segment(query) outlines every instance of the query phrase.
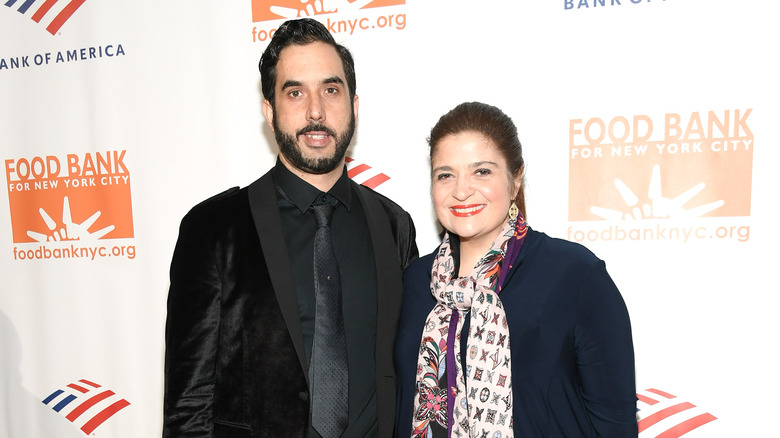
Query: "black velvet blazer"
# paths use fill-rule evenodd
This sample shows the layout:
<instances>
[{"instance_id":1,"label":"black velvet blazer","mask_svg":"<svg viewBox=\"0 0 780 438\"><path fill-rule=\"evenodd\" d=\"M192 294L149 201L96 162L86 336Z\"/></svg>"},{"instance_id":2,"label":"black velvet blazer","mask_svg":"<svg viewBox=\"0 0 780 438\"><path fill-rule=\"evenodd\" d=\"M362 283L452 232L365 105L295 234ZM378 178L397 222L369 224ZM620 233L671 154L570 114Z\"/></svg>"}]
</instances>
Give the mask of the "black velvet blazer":
<instances>
[{"instance_id":1,"label":"black velvet blazer","mask_svg":"<svg viewBox=\"0 0 780 438\"><path fill-rule=\"evenodd\" d=\"M306 437L309 412L307 376L301 326L293 278L282 231L275 190L270 172L244 189L233 188L194 207L183 219L171 266L166 329L164 422L163 437ZM409 215L393 202L372 190L350 181L364 209L376 261L378 293L376 363L378 426L380 437L391 437L395 412L395 374L392 357L394 340L402 296L401 272L417 255L414 226Z\"/></svg>"}]
</instances>

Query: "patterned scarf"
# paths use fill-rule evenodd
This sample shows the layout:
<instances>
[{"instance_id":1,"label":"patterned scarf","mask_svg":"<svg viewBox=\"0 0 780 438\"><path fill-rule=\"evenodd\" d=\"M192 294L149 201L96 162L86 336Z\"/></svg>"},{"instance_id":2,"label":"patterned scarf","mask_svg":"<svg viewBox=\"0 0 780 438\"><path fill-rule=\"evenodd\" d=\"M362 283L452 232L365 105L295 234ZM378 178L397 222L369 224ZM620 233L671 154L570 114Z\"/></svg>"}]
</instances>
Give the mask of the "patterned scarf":
<instances>
[{"instance_id":1,"label":"patterned scarf","mask_svg":"<svg viewBox=\"0 0 780 438\"><path fill-rule=\"evenodd\" d=\"M485 256L480 259L468 277L457 277L449 235L446 234L435 257L432 270L431 291L437 301L425 324L418 357L417 375L412 437L429 438L447 431L447 436L509 438L513 437L511 359L508 327L505 312L499 296L506 274L511 270L511 264L502 270L502 262L505 257L513 263L519 252L528 227L521 216L517 221L509 220ZM466 371L462 369L460 342L464 319L459 316L470 312L471 319L467 342Z\"/></svg>"}]
</instances>

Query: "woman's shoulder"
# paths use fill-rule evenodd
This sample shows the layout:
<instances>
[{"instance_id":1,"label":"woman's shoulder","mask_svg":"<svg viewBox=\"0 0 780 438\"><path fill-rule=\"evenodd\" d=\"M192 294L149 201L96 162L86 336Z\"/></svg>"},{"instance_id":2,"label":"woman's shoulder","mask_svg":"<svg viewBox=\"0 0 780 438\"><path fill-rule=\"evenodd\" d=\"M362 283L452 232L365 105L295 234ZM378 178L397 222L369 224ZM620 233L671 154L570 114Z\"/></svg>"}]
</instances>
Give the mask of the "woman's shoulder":
<instances>
[{"instance_id":1,"label":"woman's shoulder","mask_svg":"<svg viewBox=\"0 0 780 438\"><path fill-rule=\"evenodd\" d=\"M542 232L529 229L528 234L526 238L530 252L537 257L548 257L570 262L575 263L592 263L601 261L590 249L578 243L559 238L552 237Z\"/></svg>"},{"instance_id":2,"label":"woman's shoulder","mask_svg":"<svg viewBox=\"0 0 780 438\"><path fill-rule=\"evenodd\" d=\"M411 262L404 271L404 276L410 275L411 276L418 276L422 274L427 275L430 279L430 270L432 266L436 250L434 252L418 258Z\"/></svg>"},{"instance_id":3,"label":"woman's shoulder","mask_svg":"<svg viewBox=\"0 0 780 438\"><path fill-rule=\"evenodd\" d=\"M402 312L401 321L410 324L409 321L417 321L422 318L421 322L435 304L435 300L430 292L431 272L433 261L433 253L414 260L404 271L403 276L403 291Z\"/></svg>"}]
</instances>

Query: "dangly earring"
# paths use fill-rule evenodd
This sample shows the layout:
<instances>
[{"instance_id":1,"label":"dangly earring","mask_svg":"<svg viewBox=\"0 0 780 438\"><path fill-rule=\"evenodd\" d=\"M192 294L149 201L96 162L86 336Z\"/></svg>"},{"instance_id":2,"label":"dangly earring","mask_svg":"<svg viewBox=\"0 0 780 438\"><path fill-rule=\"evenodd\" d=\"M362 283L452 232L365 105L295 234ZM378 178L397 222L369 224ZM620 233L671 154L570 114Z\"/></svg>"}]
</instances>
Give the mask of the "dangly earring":
<instances>
[{"instance_id":1,"label":"dangly earring","mask_svg":"<svg viewBox=\"0 0 780 438\"><path fill-rule=\"evenodd\" d=\"M516 220L519 214L519 210L515 202L512 202L508 212L510 220Z\"/></svg>"}]
</instances>

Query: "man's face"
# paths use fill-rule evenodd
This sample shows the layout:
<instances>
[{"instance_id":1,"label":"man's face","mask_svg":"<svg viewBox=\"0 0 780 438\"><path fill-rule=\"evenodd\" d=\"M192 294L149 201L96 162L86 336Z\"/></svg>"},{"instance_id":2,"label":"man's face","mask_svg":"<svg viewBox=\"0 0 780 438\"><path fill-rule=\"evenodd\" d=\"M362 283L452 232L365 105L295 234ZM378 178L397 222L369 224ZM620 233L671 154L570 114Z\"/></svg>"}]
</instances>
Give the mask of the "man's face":
<instances>
[{"instance_id":1,"label":"man's face","mask_svg":"<svg viewBox=\"0 0 780 438\"><path fill-rule=\"evenodd\" d=\"M291 45L282 50L276 69L275 100L273 104L266 99L263 103L263 112L274 133L280 149L282 162L289 168L312 174L324 174L340 170L354 131L358 108L358 98L351 99L341 59L335 48L324 43L315 42L305 45Z\"/></svg>"}]
</instances>

